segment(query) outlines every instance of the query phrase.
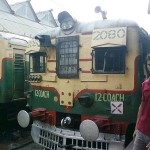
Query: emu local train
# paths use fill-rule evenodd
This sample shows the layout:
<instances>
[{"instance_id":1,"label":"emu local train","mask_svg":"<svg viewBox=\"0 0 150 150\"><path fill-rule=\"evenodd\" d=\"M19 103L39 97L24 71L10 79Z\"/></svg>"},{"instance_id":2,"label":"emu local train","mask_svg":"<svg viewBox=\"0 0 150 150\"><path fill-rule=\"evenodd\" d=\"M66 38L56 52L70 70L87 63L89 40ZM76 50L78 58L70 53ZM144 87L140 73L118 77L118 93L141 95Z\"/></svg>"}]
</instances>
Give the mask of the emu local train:
<instances>
[{"instance_id":1,"label":"emu local train","mask_svg":"<svg viewBox=\"0 0 150 150\"><path fill-rule=\"evenodd\" d=\"M144 60L148 49L148 35L146 31L138 26L137 22L126 20L107 20L107 19L86 23L81 23L75 20L68 12L64 11L58 15L58 19L60 26L45 34L38 35L28 43L26 52L29 62L29 72L28 81L30 85L29 89L25 91L28 103L33 112L28 112L21 110L18 114L18 122L24 128L28 126L31 118L33 119L31 134L34 141L46 149L53 150L62 150L69 149L77 150L81 149L112 150L122 150L127 143L130 142L136 120L137 112L141 99L141 84L145 78Z\"/></svg>"},{"instance_id":2,"label":"emu local train","mask_svg":"<svg viewBox=\"0 0 150 150\"><path fill-rule=\"evenodd\" d=\"M25 40L25 38L7 33L0 33L0 52L1 50L0 57L0 107L0 134L6 132L8 131L6 130L12 129L13 125L17 125L17 120L16 120L18 112L26 107L26 99L24 95L24 75L25 77L24 70L24 56L27 45L27 37Z\"/></svg>"}]
</instances>

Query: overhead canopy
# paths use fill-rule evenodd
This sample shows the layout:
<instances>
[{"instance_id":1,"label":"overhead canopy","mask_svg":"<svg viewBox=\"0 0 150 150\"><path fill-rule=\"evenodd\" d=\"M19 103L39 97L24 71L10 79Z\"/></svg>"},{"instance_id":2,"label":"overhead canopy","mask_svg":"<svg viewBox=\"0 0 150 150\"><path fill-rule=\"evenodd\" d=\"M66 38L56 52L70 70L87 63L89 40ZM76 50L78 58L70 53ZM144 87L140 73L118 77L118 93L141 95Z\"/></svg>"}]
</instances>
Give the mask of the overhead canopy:
<instances>
[{"instance_id":1,"label":"overhead canopy","mask_svg":"<svg viewBox=\"0 0 150 150\"><path fill-rule=\"evenodd\" d=\"M0 31L3 32L11 33L23 36L29 37L33 37L38 34L46 31L52 29L49 27L47 27L40 24L36 22L34 22L32 21L18 16L18 17L8 13L2 12L0 10Z\"/></svg>"},{"instance_id":2,"label":"overhead canopy","mask_svg":"<svg viewBox=\"0 0 150 150\"><path fill-rule=\"evenodd\" d=\"M41 23L33 9L29 0L11 5L11 8L10 6L7 2L6 0L0 0L0 32L10 33L26 37L33 37L41 33L43 33L50 30L55 27L55 25L54 23L51 27L50 25L51 23L46 25L41 22ZM52 18L52 19L49 18L49 20L54 20L53 22L55 22L52 14L51 14L48 16Z\"/></svg>"}]
</instances>

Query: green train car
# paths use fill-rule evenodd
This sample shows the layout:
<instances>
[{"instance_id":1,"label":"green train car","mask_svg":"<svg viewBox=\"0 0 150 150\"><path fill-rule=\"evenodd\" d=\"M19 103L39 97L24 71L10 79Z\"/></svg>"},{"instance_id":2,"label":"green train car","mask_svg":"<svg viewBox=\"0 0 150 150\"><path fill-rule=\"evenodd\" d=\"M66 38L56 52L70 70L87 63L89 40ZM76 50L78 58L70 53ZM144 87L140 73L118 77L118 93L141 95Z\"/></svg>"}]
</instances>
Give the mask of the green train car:
<instances>
[{"instance_id":1,"label":"green train car","mask_svg":"<svg viewBox=\"0 0 150 150\"><path fill-rule=\"evenodd\" d=\"M0 36L0 133L2 133L6 132L11 129L17 125L17 114L21 109L25 109L26 103L26 99L24 95L24 90L25 90L24 86L25 68L24 58L25 50L27 46L27 42L25 39L18 37L20 36L13 35L6 33L1 33Z\"/></svg>"},{"instance_id":2,"label":"green train car","mask_svg":"<svg viewBox=\"0 0 150 150\"><path fill-rule=\"evenodd\" d=\"M110 20L106 19L87 23L82 23L75 20L69 13L64 11L58 15L58 19L60 26L44 34L38 35L28 43L26 53L29 58L29 80L30 85L29 89L25 91L28 103L32 111L28 113L22 109L18 114L18 122L24 128L28 126L31 118L33 120L31 132L33 140L44 148L50 150L78 150L82 149L87 150L123 150L126 145L132 140L132 135L136 120L138 108L141 101L141 85L146 77L145 62L145 58L148 51L149 39L147 32L139 26L136 22L128 20Z\"/></svg>"}]
</instances>

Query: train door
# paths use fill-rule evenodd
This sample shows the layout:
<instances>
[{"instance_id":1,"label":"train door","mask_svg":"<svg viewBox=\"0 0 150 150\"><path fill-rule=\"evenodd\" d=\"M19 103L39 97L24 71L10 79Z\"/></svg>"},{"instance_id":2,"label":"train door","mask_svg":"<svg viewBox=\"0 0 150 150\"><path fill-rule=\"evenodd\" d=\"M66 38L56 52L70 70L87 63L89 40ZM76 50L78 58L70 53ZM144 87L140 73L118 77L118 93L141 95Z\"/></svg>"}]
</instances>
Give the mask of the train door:
<instances>
[{"instance_id":1,"label":"train door","mask_svg":"<svg viewBox=\"0 0 150 150\"><path fill-rule=\"evenodd\" d=\"M14 99L23 98L24 96L24 54L25 50L23 49L14 49L13 57L14 63L14 80L13 84L14 88L14 96L13 94Z\"/></svg>"}]
</instances>

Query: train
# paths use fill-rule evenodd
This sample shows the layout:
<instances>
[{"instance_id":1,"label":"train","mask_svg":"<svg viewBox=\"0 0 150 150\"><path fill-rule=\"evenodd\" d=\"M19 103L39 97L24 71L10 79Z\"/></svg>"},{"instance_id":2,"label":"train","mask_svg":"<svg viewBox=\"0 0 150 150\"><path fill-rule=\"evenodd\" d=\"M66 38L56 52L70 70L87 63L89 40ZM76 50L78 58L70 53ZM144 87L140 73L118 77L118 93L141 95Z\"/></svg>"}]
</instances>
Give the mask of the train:
<instances>
[{"instance_id":1,"label":"train","mask_svg":"<svg viewBox=\"0 0 150 150\"><path fill-rule=\"evenodd\" d=\"M11 132L9 131L14 129L12 128L16 128L17 122L17 115L19 111L26 108L26 104L27 104L26 98L24 95L25 86L24 82L25 72L25 61L24 56L25 58L25 52L27 45L28 38L23 37L13 34L1 32L0 35L0 52L1 50L0 57L0 67L1 65L0 72L0 122L0 134L4 134L7 132Z\"/></svg>"},{"instance_id":2,"label":"train","mask_svg":"<svg viewBox=\"0 0 150 150\"><path fill-rule=\"evenodd\" d=\"M49 150L78 150L82 149L99 150L123 150L131 141L136 121L138 109L141 101L141 85L147 76L145 66L145 58L149 51L149 34L134 21L122 19L114 20L107 19L106 16L101 20L85 23L76 20L66 11L58 13L58 19L60 26L53 29L46 33L39 34L29 41L26 50L26 54L28 70L28 74L26 82L29 83L29 87L25 92L31 112L21 110L18 114L17 119L20 126L24 128L31 124L31 135L34 142Z\"/></svg>"}]
</instances>

